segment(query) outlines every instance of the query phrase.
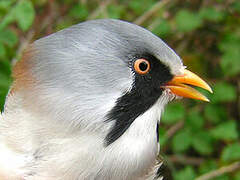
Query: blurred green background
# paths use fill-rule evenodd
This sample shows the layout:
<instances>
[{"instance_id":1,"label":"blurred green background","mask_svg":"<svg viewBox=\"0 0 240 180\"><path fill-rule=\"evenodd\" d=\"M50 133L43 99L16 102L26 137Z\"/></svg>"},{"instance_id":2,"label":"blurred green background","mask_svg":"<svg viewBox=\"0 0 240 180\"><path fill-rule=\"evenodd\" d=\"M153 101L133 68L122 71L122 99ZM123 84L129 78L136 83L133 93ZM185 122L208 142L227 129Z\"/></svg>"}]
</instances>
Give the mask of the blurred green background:
<instances>
[{"instance_id":1,"label":"blurred green background","mask_svg":"<svg viewBox=\"0 0 240 180\"><path fill-rule=\"evenodd\" d=\"M240 143L239 139L240 117L240 0L166 0L161 1L153 0L57 0L0 0L0 106L3 110L5 97L11 84L11 68L14 63L21 58L23 50L34 40L85 20L100 18L117 18L136 23L152 31L170 45L181 57L188 68L210 83L214 90L214 94L206 94L212 102L208 103L185 99L169 104L162 118L160 131L161 155L169 169L168 180L172 175L174 180L191 180L209 172L227 166L227 173L223 173L226 168L221 169L216 173L218 177L211 178L206 176L198 179L201 180L211 179L218 180L240 180L240 165L235 162L240 162Z\"/></svg>"}]
</instances>

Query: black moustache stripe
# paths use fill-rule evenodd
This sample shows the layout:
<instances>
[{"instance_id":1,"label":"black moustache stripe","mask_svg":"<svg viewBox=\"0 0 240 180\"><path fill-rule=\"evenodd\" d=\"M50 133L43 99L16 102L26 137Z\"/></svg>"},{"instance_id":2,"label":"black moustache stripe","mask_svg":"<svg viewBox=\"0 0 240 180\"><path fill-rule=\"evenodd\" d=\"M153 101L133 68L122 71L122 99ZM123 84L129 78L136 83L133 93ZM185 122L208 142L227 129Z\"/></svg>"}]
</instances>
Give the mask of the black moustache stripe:
<instances>
[{"instance_id":1,"label":"black moustache stripe","mask_svg":"<svg viewBox=\"0 0 240 180\"><path fill-rule=\"evenodd\" d=\"M168 67L160 62L160 61L153 56L149 55L143 55L139 57L148 60L151 65L151 69L148 74L144 75L140 75L136 73L135 74L134 84L133 85L131 91L124 94L117 100L116 104L110 112L108 113L106 122L115 121L115 123L110 132L106 135L105 142L106 146L110 145L123 135L126 131L131 125L135 119L141 115L154 105L161 95L162 95L163 89L160 88L160 86L171 80L173 77L170 72Z\"/></svg>"}]
</instances>

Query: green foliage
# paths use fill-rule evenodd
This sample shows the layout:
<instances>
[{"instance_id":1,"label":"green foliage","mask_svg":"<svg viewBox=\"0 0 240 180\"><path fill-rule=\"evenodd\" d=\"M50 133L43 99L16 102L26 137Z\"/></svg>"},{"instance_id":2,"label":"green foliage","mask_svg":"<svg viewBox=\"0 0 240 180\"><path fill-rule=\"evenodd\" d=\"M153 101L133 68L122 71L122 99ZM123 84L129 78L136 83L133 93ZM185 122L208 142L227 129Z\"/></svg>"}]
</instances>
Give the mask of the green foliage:
<instances>
[{"instance_id":1,"label":"green foliage","mask_svg":"<svg viewBox=\"0 0 240 180\"><path fill-rule=\"evenodd\" d=\"M217 169L217 162L213 160L210 160L206 161L200 165L199 170L201 174L203 174L211 171Z\"/></svg>"},{"instance_id":2,"label":"green foliage","mask_svg":"<svg viewBox=\"0 0 240 180\"><path fill-rule=\"evenodd\" d=\"M21 0L23 1L19 1L15 8L15 18L20 28L24 31L26 31L32 24L34 19L35 13L34 8L33 10L33 6L31 2L32 1L25 0Z\"/></svg>"},{"instance_id":3,"label":"green foliage","mask_svg":"<svg viewBox=\"0 0 240 180\"><path fill-rule=\"evenodd\" d=\"M5 16L0 24L0 29L2 29L6 27L9 24L15 21L16 21L19 27L24 31L25 31L32 25L35 15L35 13L32 2L28 0L19 0L9 11Z\"/></svg>"},{"instance_id":4,"label":"green foliage","mask_svg":"<svg viewBox=\"0 0 240 180\"><path fill-rule=\"evenodd\" d=\"M235 101L237 96L236 88L232 85L228 83L224 82L220 82L215 84L213 89L214 91L214 93L211 98L212 103L228 102Z\"/></svg>"},{"instance_id":5,"label":"green foliage","mask_svg":"<svg viewBox=\"0 0 240 180\"><path fill-rule=\"evenodd\" d=\"M225 147L223 150L221 157L222 160L226 162L237 160L240 160L240 144L238 143L233 143L235 144L231 144Z\"/></svg>"},{"instance_id":6,"label":"green foliage","mask_svg":"<svg viewBox=\"0 0 240 180\"><path fill-rule=\"evenodd\" d=\"M124 6L109 5L107 10L108 10L109 17L112 18L117 19L121 18L121 17L124 12Z\"/></svg>"},{"instance_id":7,"label":"green foliage","mask_svg":"<svg viewBox=\"0 0 240 180\"><path fill-rule=\"evenodd\" d=\"M87 18L89 14L89 13L88 9L86 5L79 4L75 6L70 10L69 15L70 16L71 16L77 19L83 20Z\"/></svg>"},{"instance_id":8,"label":"green foliage","mask_svg":"<svg viewBox=\"0 0 240 180\"><path fill-rule=\"evenodd\" d=\"M173 138L172 143L172 148L174 152L182 152L188 150L191 146L197 153L205 155L210 154L213 150L213 143L212 145L213 140L209 133L210 132L203 131L202 129L204 124L204 120L200 113L194 110L189 112L186 119L186 124L184 129L179 131Z\"/></svg>"},{"instance_id":9,"label":"green foliage","mask_svg":"<svg viewBox=\"0 0 240 180\"><path fill-rule=\"evenodd\" d=\"M213 150L212 138L208 132L206 131L198 131L200 132L196 132L193 136L192 145L193 143L193 148L199 153L203 155L207 155L211 153Z\"/></svg>"},{"instance_id":10,"label":"green foliage","mask_svg":"<svg viewBox=\"0 0 240 180\"><path fill-rule=\"evenodd\" d=\"M236 174L233 179L234 180L240 180L240 172L236 173Z\"/></svg>"},{"instance_id":11,"label":"green foliage","mask_svg":"<svg viewBox=\"0 0 240 180\"><path fill-rule=\"evenodd\" d=\"M193 131L197 130L196 131L202 128L203 128L204 123L204 119L203 118L199 112L194 110L191 110L191 112L190 110L186 119L186 127L193 130Z\"/></svg>"},{"instance_id":12,"label":"green foliage","mask_svg":"<svg viewBox=\"0 0 240 180\"><path fill-rule=\"evenodd\" d=\"M191 134L188 130L184 129L186 130L182 130L177 133L173 138L172 143L172 147L174 152L182 152L188 149L190 146L192 142L192 138Z\"/></svg>"},{"instance_id":13,"label":"green foliage","mask_svg":"<svg viewBox=\"0 0 240 180\"><path fill-rule=\"evenodd\" d=\"M196 176L196 174L193 168L189 166L187 167L182 170L178 172L174 175L175 179L176 180L193 180Z\"/></svg>"},{"instance_id":14,"label":"green foliage","mask_svg":"<svg viewBox=\"0 0 240 180\"><path fill-rule=\"evenodd\" d=\"M0 107L3 107L5 99L5 97L8 91L9 87L11 83L11 77L10 79L11 70L11 66L9 62L7 61L0 61L0 70L1 68L0 75Z\"/></svg>"},{"instance_id":15,"label":"green foliage","mask_svg":"<svg viewBox=\"0 0 240 180\"><path fill-rule=\"evenodd\" d=\"M232 121L234 120L230 121L224 122L220 124L211 130L211 133L214 138L222 140L237 140L238 138L237 124L236 121Z\"/></svg>"},{"instance_id":16,"label":"green foliage","mask_svg":"<svg viewBox=\"0 0 240 180\"><path fill-rule=\"evenodd\" d=\"M161 19L159 23L152 31L153 33L161 37L165 37L166 36L170 33L171 28L170 24L166 21L167 20Z\"/></svg>"},{"instance_id":17,"label":"green foliage","mask_svg":"<svg viewBox=\"0 0 240 180\"><path fill-rule=\"evenodd\" d=\"M140 15L150 8L154 3L154 1L152 0L130 0L128 6L129 4L129 8L131 8L136 15Z\"/></svg>"},{"instance_id":18,"label":"green foliage","mask_svg":"<svg viewBox=\"0 0 240 180\"><path fill-rule=\"evenodd\" d=\"M230 180L230 178L228 177L229 176L224 175L214 178L214 180Z\"/></svg>"},{"instance_id":19,"label":"green foliage","mask_svg":"<svg viewBox=\"0 0 240 180\"><path fill-rule=\"evenodd\" d=\"M202 22L202 21L201 17L197 14L189 11L187 10L180 10L176 15L176 21L177 29L178 27L179 31L184 32L188 32L193 30L201 26Z\"/></svg>"},{"instance_id":20,"label":"green foliage","mask_svg":"<svg viewBox=\"0 0 240 180\"><path fill-rule=\"evenodd\" d=\"M205 106L204 113L207 121L208 119L211 123L216 124L220 123L220 121L227 119L227 116L226 109L221 106L222 105L216 104L208 104Z\"/></svg>"},{"instance_id":21,"label":"green foliage","mask_svg":"<svg viewBox=\"0 0 240 180\"><path fill-rule=\"evenodd\" d=\"M240 45L239 47L240 41L240 37L239 33L229 33L225 35L225 36L219 44L219 48L223 53L223 54L220 65L223 70L224 74L225 74L228 76L233 76L239 73L240 71Z\"/></svg>"},{"instance_id":22,"label":"green foliage","mask_svg":"<svg viewBox=\"0 0 240 180\"><path fill-rule=\"evenodd\" d=\"M35 16L35 12L33 4L30 0L18 0L20 1L12 0L4 0L0 2L0 20L1 18L0 25L0 110L3 107L6 95L8 91L12 81L11 76L11 59L15 56L16 46L19 40L17 34L16 35L17 30L13 28L7 27L15 22L19 28L23 31L28 30L32 24Z\"/></svg>"},{"instance_id":23,"label":"green foliage","mask_svg":"<svg viewBox=\"0 0 240 180\"><path fill-rule=\"evenodd\" d=\"M16 34L14 34L16 33L8 29L3 29L5 30L0 30L0 42L4 45L9 46L10 48L14 47L17 43L18 42L18 38Z\"/></svg>"},{"instance_id":24,"label":"green foliage","mask_svg":"<svg viewBox=\"0 0 240 180\"><path fill-rule=\"evenodd\" d=\"M3 109L4 101L12 81L11 76L11 66L22 54L22 44L26 44L26 39L34 32L33 39L27 40L32 41L81 21L98 18L116 18L133 22L141 16L147 16L146 20L139 23L166 41L180 56L188 69L198 74L213 86L213 94L203 92L212 102L207 103L191 100L179 100L168 104L162 116L159 132L160 136L161 152L169 160L170 168L175 180L191 180L203 174L229 164L236 161L240 161L239 127L240 111L239 101L240 57L240 2L236 0L226 1L222 0L212 1L183 1L179 0L171 1L165 5L158 6L159 0L115 0L105 1L93 0L89 1L63 0L58 1L38 0L0 0L0 109ZM212 180L240 180L240 172L234 172L229 174L227 173ZM193 163L186 161L173 161L171 157L176 154L185 158L201 159L200 163Z\"/></svg>"},{"instance_id":25,"label":"green foliage","mask_svg":"<svg viewBox=\"0 0 240 180\"><path fill-rule=\"evenodd\" d=\"M175 123L180 120L184 118L185 112L184 106L181 105L183 104L177 103L171 103L173 104L169 104L165 110L164 115L162 118L162 122L167 123L165 124L170 124Z\"/></svg>"},{"instance_id":26,"label":"green foliage","mask_svg":"<svg viewBox=\"0 0 240 180\"><path fill-rule=\"evenodd\" d=\"M224 13L222 11L218 11L215 7L208 7L206 8L202 8L199 13L200 17L207 20L211 21L216 22L223 20L224 17Z\"/></svg>"},{"instance_id":27,"label":"green foliage","mask_svg":"<svg viewBox=\"0 0 240 180\"><path fill-rule=\"evenodd\" d=\"M162 147L167 144L168 140L168 137L166 135L166 129L161 127L159 127L159 135L161 138L160 144Z\"/></svg>"}]
</instances>

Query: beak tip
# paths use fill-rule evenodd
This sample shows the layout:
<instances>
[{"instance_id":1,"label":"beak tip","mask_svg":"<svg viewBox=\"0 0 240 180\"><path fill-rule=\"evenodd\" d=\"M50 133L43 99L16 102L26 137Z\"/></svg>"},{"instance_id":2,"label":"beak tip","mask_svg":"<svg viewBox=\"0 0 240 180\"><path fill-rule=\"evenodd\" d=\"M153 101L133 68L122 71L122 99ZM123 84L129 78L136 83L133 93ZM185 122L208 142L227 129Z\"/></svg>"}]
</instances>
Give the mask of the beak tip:
<instances>
[{"instance_id":1,"label":"beak tip","mask_svg":"<svg viewBox=\"0 0 240 180\"><path fill-rule=\"evenodd\" d=\"M205 86L207 87L206 90L210 92L212 95L213 91L212 89L209 85Z\"/></svg>"},{"instance_id":2,"label":"beak tip","mask_svg":"<svg viewBox=\"0 0 240 180\"><path fill-rule=\"evenodd\" d=\"M196 99L207 102L210 102L210 100L205 96L201 94L200 94L199 98Z\"/></svg>"},{"instance_id":3,"label":"beak tip","mask_svg":"<svg viewBox=\"0 0 240 180\"><path fill-rule=\"evenodd\" d=\"M205 101L207 102L211 102L210 101L207 97Z\"/></svg>"},{"instance_id":4,"label":"beak tip","mask_svg":"<svg viewBox=\"0 0 240 180\"><path fill-rule=\"evenodd\" d=\"M201 100L206 102L210 102L210 100L202 94L190 86L188 86L188 84L194 86L202 88L210 92L211 93L213 93L213 91L211 87L203 80L198 76L190 71L185 69L184 73L185 74L180 76L176 76L169 82L168 82L166 87L167 87L175 94L179 96L195 99Z\"/></svg>"}]
</instances>

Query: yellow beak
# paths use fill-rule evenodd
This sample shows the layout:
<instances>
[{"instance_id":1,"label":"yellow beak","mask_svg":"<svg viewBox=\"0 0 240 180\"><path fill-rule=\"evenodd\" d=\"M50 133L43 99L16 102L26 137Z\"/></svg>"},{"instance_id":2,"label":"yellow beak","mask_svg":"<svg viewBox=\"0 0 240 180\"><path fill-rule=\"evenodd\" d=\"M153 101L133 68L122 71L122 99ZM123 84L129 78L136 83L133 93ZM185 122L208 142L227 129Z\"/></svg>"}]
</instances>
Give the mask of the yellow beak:
<instances>
[{"instance_id":1,"label":"yellow beak","mask_svg":"<svg viewBox=\"0 0 240 180\"><path fill-rule=\"evenodd\" d=\"M170 89L172 93L173 93L179 96L189 98L196 99L209 102L209 99L193 88L187 85L185 84L187 84L203 88L212 93L214 93L213 92L210 86L203 80L198 76L190 71L185 69L184 72L184 74L179 76L175 76L171 81L167 83L164 87Z\"/></svg>"}]
</instances>

